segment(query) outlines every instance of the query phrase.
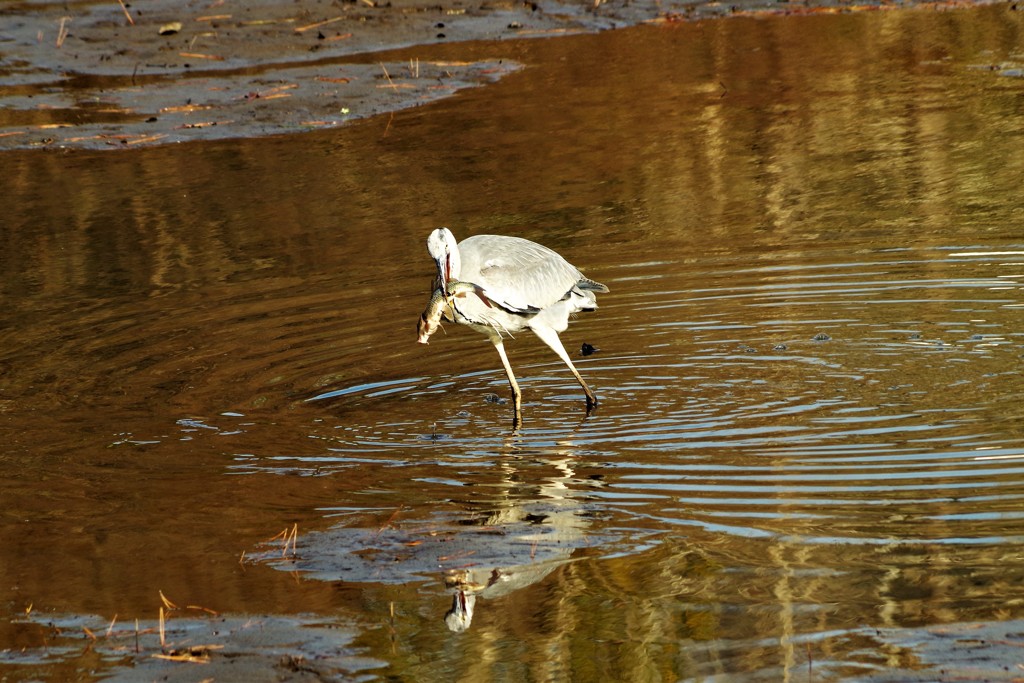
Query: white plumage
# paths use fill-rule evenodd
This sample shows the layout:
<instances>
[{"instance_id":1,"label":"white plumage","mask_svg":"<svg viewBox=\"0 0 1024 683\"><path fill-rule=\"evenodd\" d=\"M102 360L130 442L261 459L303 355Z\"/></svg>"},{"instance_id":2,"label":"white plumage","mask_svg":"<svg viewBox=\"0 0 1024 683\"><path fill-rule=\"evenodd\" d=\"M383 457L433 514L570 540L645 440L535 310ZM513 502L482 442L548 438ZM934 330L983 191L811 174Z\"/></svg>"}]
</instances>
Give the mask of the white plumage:
<instances>
[{"instance_id":1,"label":"white plumage","mask_svg":"<svg viewBox=\"0 0 1024 683\"><path fill-rule=\"evenodd\" d=\"M452 281L471 283L482 290L483 296L458 296L450 299L450 312L445 312L446 318L471 327L488 336L501 357L513 394L515 427L521 423L521 394L503 346L503 339L529 328L564 361L579 382L586 395L588 412L597 405L597 399L572 363L557 335L568 327L570 314L597 308L595 294L609 291L607 287L586 277L575 267L554 251L531 241L512 236L482 235L474 236L457 243L450 229L440 228L431 233L427 241L428 251L436 262L438 273L434 285L443 289ZM427 330L421 318L418 341L425 343L433 329Z\"/></svg>"}]
</instances>

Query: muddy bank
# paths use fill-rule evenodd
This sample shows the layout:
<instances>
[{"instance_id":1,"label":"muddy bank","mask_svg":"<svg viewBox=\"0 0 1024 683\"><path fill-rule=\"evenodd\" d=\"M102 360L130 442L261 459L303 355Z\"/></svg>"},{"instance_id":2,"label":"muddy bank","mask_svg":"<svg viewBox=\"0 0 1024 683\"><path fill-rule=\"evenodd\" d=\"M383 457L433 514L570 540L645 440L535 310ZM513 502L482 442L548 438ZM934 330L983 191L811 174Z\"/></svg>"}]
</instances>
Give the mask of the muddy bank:
<instances>
[{"instance_id":1,"label":"muddy bank","mask_svg":"<svg viewBox=\"0 0 1024 683\"><path fill-rule=\"evenodd\" d=\"M381 62L372 53L403 47L478 40L493 41L597 31L652 21L670 22L739 14L878 9L881 3L854 4L829 0L811 4L745 0L730 4L676 0L602 1L426 0L304 0L300 2L219 0L183 4L164 0L137 5L87 0L65 4L28 2L6 5L0 12L0 149L47 147L105 148L270 134L341 125L350 120L403 109L494 80L519 68L513 60ZM957 5L946 2L926 5L933 9Z\"/></svg>"},{"instance_id":2,"label":"muddy bank","mask_svg":"<svg viewBox=\"0 0 1024 683\"><path fill-rule=\"evenodd\" d=\"M187 681L210 680L295 681L354 680L386 664L363 654L353 643L357 630L350 624L329 619L256 615L214 615L201 608L162 608L159 619L124 622L87 615L29 615L15 623L21 648L0 652L0 665L36 665L54 678L77 679L85 666L103 670L105 681Z\"/></svg>"},{"instance_id":3,"label":"muddy bank","mask_svg":"<svg viewBox=\"0 0 1024 683\"><path fill-rule=\"evenodd\" d=\"M344 59L353 55L442 38L446 12L412 6L377 8L361 4L264 2L150 3L140 7L91 2L68 6L25 4L5 9L0 36L0 70L5 84L0 90L0 147L111 147L272 134L342 124L347 121L412 106L493 80L519 67L513 62L396 62ZM500 25L502 12L494 12L457 34L478 35Z\"/></svg>"}]
</instances>

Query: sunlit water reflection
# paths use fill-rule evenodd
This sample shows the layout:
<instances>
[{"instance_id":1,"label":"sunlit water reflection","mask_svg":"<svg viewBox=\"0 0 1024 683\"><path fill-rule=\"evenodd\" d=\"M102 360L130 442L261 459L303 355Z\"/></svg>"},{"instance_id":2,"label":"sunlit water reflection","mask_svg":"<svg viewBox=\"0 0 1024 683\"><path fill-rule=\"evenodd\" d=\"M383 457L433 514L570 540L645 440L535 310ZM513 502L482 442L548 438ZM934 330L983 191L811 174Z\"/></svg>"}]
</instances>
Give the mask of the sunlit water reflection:
<instances>
[{"instance_id":1,"label":"sunlit water reflection","mask_svg":"<svg viewBox=\"0 0 1024 683\"><path fill-rule=\"evenodd\" d=\"M487 405L487 397L508 393L500 369L359 384L313 396L310 402L332 402L343 416L356 404L383 422L327 421L310 436L324 445L316 455L246 455L236 468L327 474L369 462L398 468L454 470L428 480L412 475L409 484L418 489L427 481L461 487L473 483L473 465L490 469L507 457L558 454L600 475L602 485L587 492L617 524L699 527L709 532L810 543L940 542L953 544L1019 542L1024 451L1010 424L1016 414L1022 344L1016 320L1021 303L1019 276L986 277L1018 265L1024 251L995 253L952 247L925 254L903 250L898 262L888 250L870 261L697 272L689 283L657 274L639 278L646 290L609 297L587 333L627 344L630 350L608 348L580 364L602 395L601 409L584 421L576 385L556 360L524 365L524 384L531 396L526 429L507 437L508 405ZM425 401L437 415L429 424L401 413L417 411ZM632 311L646 318L623 334ZM711 277L730 283L706 288ZM957 276L933 277L943 267ZM473 343L453 338L446 345Z\"/></svg>"},{"instance_id":2,"label":"sunlit water reflection","mask_svg":"<svg viewBox=\"0 0 1024 683\"><path fill-rule=\"evenodd\" d=\"M556 41L436 48L445 57L508 55L532 66L491 88L410 113L328 134L109 155L10 155L3 188L18 209L5 214L0 413L8 437L1 458L4 609L18 626L0 626L0 648L37 647L21 620L27 606L73 614L154 615L158 592L229 613L339 613L361 630L348 651L388 663L387 675L404 680L727 678L844 678L914 663L913 649L889 646L874 629L1022 618L1024 510L1024 327L1021 80L1011 72L974 68L1021 59L1020 14L998 6L976 10L727 21L652 27ZM454 325L422 348L412 334L432 273L422 240L439 223L456 230L516 233L551 245L612 289L563 336L569 349L588 341L600 351L577 362L602 404L587 417L579 387L558 359L527 334L509 346L524 393L525 426L513 434L506 379L487 340ZM10 657L0 662L17 679L39 672Z\"/></svg>"}]
</instances>

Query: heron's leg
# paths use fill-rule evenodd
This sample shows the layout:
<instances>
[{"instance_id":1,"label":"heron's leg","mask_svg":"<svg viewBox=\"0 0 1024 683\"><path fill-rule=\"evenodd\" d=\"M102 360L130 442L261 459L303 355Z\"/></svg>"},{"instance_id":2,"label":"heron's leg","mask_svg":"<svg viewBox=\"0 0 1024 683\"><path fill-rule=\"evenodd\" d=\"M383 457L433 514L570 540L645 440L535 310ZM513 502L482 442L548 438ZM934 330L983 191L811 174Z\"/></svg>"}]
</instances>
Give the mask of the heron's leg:
<instances>
[{"instance_id":1,"label":"heron's leg","mask_svg":"<svg viewBox=\"0 0 1024 683\"><path fill-rule=\"evenodd\" d=\"M521 405L521 393L505 351L502 339L497 334L490 338L500 357L509 381L513 396L514 411L513 428L517 428L522 424Z\"/></svg>"},{"instance_id":2,"label":"heron's leg","mask_svg":"<svg viewBox=\"0 0 1024 683\"><path fill-rule=\"evenodd\" d=\"M580 384L585 393L588 413L599 404L597 398L575 367L568 355L556 331L550 328L537 326L539 328L531 328L534 333L561 358L571 371Z\"/></svg>"}]
</instances>

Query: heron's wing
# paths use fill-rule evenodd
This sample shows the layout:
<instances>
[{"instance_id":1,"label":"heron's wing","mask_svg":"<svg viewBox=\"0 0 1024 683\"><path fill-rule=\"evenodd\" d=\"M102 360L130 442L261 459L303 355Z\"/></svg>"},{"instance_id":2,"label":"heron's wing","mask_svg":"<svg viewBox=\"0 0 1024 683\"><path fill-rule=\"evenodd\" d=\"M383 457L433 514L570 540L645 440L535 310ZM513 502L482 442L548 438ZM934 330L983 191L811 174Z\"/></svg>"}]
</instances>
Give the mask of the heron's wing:
<instances>
[{"instance_id":1,"label":"heron's wing","mask_svg":"<svg viewBox=\"0 0 1024 683\"><path fill-rule=\"evenodd\" d=\"M543 246L524 239L504 236L481 235L468 238L458 245L463 259L460 279L475 283L483 288L491 301L513 312L525 312L541 310L565 298L583 277L580 271L555 252Z\"/></svg>"}]
</instances>

